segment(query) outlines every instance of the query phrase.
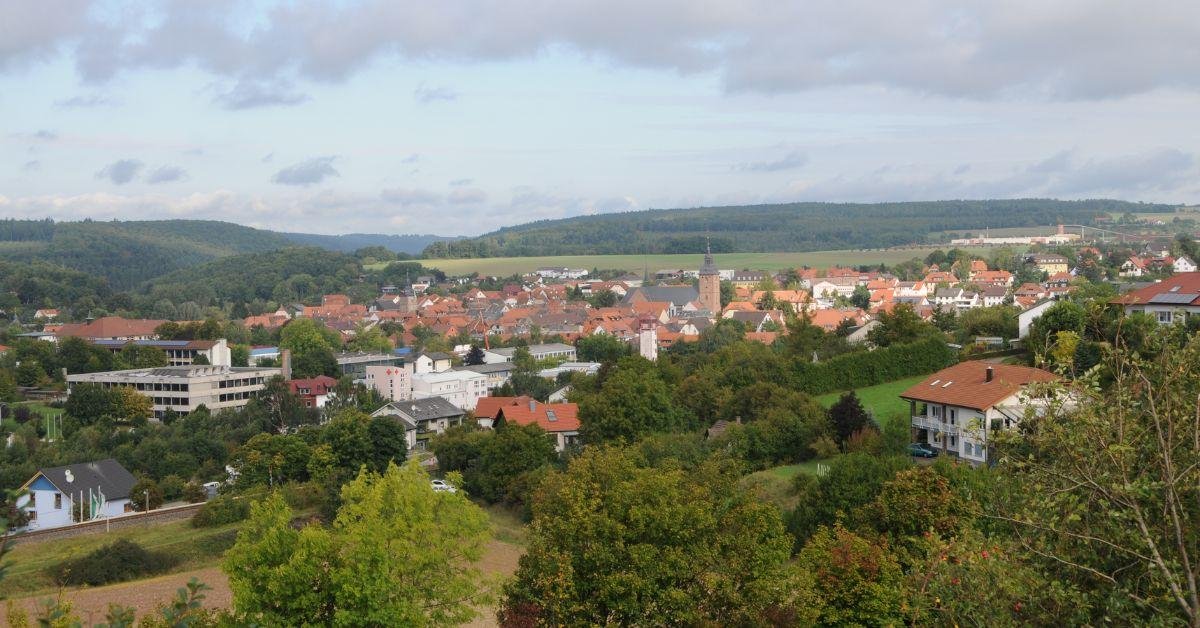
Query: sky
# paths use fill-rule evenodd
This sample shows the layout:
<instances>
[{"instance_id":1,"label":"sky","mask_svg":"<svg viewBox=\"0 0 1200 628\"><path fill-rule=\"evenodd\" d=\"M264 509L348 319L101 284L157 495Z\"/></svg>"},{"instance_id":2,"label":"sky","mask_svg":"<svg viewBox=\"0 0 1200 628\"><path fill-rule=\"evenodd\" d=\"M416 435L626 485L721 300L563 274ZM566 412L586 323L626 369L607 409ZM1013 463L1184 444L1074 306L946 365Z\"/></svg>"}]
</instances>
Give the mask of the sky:
<instances>
[{"instance_id":1,"label":"sky","mask_svg":"<svg viewBox=\"0 0 1200 628\"><path fill-rule=\"evenodd\" d=\"M973 1L603 0L294 1L236 0L0 0L0 217L70 219L215 218L270 229L319 233L429 233L466 236L533 220L640 209L802 201L880 201L1018 197L1106 198L1175 203L1200 202L1200 3L1170 1L1040 0Z\"/></svg>"}]
</instances>

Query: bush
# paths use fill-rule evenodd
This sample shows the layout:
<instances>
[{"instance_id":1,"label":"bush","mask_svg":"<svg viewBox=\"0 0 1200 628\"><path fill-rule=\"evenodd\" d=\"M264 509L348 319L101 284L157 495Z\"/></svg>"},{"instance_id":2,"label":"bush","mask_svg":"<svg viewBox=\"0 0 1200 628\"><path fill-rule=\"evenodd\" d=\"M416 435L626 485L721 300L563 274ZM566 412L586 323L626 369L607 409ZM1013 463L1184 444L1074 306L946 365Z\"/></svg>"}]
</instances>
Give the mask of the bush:
<instances>
[{"instance_id":1,"label":"bush","mask_svg":"<svg viewBox=\"0 0 1200 628\"><path fill-rule=\"evenodd\" d=\"M163 572L176 564L178 560L171 554L146 550L135 542L125 539L121 539L109 545L98 549L80 558L65 561L50 568L50 572L56 583L62 586L72 586L83 585L96 586L134 579Z\"/></svg>"},{"instance_id":2,"label":"bush","mask_svg":"<svg viewBox=\"0 0 1200 628\"><path fill-rule=\"evenodd\" d=\"M152 478L144 477L137 481L130 491L130 499L133 509L137 511L145 511L147 508L147 497L148 495L149 508L152 510L161 507L163 500L163 493L159 485Z\"/></svg>"},{"instance_id":3,"label":"bush","mask_svg":"<svg viewBox=\"0 0 1200 628\"><path fill-rule=\"evenodd\" d=\"M315 482L287 482L280 487L280 491L288 505L295 510L302 511L313 509L319 509L327 500L327 493L325 487Z\"/></svg>"},{"instance_id":4,"label":"bush","mask_svg":"<svg viewBox=\"0 0 1200 628\"><path fill-rule=\"evenodd\" d=\"M184 481L177 475L168 475L159 482L159 487L163 496L163 500L169 502L181 500L184 491L185 485Z\"/></svg>"},{"instance_id":5,"label":"bush","mask_svg":"<svg viewBox=\"0 0 1200 628\"><path fill-rule=\"evenodd\" d=\"M201 484L193 481L185 485L181 494L181 498L189 503L197 503L204 502L207 498L207 492Z\"/></svg>"},{"instance_id":6,"label":"bush","mask_svg":"<svg viewBox=\"0 0 1200 628\"><path fill-rule=\"evenodd\" d=\"M192 518L191 525L196 528L217 526L244 520L249 516L250 504L248 499L237 499L227 496L217 496L205 503Z\"/></svg>"}]
</instances>

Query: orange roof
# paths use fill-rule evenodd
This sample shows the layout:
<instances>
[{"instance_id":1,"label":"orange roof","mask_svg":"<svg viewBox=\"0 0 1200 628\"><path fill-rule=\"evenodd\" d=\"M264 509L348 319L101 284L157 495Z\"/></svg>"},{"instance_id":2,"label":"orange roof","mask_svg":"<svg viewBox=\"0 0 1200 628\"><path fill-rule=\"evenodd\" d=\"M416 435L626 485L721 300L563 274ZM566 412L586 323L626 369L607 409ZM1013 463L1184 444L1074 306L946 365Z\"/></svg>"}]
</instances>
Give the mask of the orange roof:
<instances>
[{"instance_id":1,"label":"orange roof","mask_svg":"<svg viewBox=\"0 0 1200 628\"><path fill-rule=\"evenodd\" d=\"M970 270L973 272L983 272L988 270L987 264L982 260L972 260L970 266Z\"/></svg>"},{"instance_id":2,"label":"orange roof","mask_svg":"<svg viewBox=\"0 0 1200 628\"><path fill-rule=\"evenodd\" d=\"M752 301L732 301L724 308L723 312L740 311L757 311L757 306Z\"/></svg>"},{"instance_id":3,"label":"orange roof","mask_svg":"<svg viewBox=\"0 0 1200 628\"><path fill-rule=\"evenodd\" d=\"M1200 305L1200 272L1189 272L1187 273L1180 273L1144 288L1130 292L1114 299L1113 303L1128 305L1146 303L1156 296L1171 294L1178 296L1171 297L1173 305L1179 306L1186 305ZM1192 300L1185 302L1177 302L1185 299L1183 295L1197 295Z\"/></svg>"},{"instance_id":4,"label":"orange roof","mask_svg":"<svg viewBox=\"0 0 1200 628\"><path fill-rule=\"evenodd\" d=\"M829 331L836 329L843 320L851 320L858 324L863 317L863 311L856 308L851 309L830 309L818 310L810 314L810 320L811 324L821 327Z\"/></svg>"},{"instance_id":5,"label":"orange roof","mask_svg":"<svg viewBox=\"0 0 1200 628\"><path fill-rule=\"evenodd\" d=\"M901 394L903 399L932 403L951 405L985 411L1001 401L1018 392L1025 385L1036 382L1049 382L1059 380L1058 376L1045 370L1021 366L987 363L980 361L966 361L934 373ZM989 367L993 369L993 381L986 381L986 372Z\"/></svg>"},{"instance_id":6,"label":"orange roof","mask_svg":"<svg viewBox=\"0 0 1200 628\"><path fill-rule=\"evenodd\" d=\"M501 407L505 406L520 405L526 405L535 399L528 396L499 396L497 397L485 397L478 399L476 407L474 411L476 417L489 418L495 419Z\"/></svg>"},{"instance_id":7,"label":"orange roof","mask_svg":"<svg viewBox=\"0 0 1200 628\"><path fill-rule=\"evenodd\" d=\"M513 405L504 405L499 409L497 418L523 426L535 424L548 432L564 432L579 431L580 423L577 416L578 407L575 403L544 404L531 400L525 404Z\"/></svg>"},{"instance_id":8,"label":"orange roof","mask_svg":"<svg viewBox=\"0 0 1200 628\"><path fill-rule=\"evenodd\" d=\"M773 344L780 334L777 332L747 332L743 335L746 340L757 341L767 345Z\"/></svg>"}]
</instances>

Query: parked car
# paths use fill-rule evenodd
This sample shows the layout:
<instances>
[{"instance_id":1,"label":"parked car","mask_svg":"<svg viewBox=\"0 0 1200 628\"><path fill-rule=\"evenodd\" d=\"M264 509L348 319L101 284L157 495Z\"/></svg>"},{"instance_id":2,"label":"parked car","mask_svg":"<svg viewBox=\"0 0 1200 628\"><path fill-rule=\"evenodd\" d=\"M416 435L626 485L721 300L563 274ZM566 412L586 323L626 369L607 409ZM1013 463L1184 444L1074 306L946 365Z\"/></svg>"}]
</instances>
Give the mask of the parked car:
<instances>
[{"instance_id":1,"label":"parked car","mask_svg":"<svg viewBox=\"0 0 1200 628\"><path fill-rule=\"evenodd\" d=\"M915 457L926 458L935 458L939 455L939 451L934 447L926 443L913 443L908 446L909 454Z\"/></svg>"},{"instance_id":2,"label":"parked car","mask_svg":"<svg viewBox=\"0 0 1200 628\"><path fill-rule=\"evenodd\" d=\"M433 490L439 492L447 492L454 493L458 490L454 486L440 479L433 479L431 483Z\"/></svg>"}]
</instances>

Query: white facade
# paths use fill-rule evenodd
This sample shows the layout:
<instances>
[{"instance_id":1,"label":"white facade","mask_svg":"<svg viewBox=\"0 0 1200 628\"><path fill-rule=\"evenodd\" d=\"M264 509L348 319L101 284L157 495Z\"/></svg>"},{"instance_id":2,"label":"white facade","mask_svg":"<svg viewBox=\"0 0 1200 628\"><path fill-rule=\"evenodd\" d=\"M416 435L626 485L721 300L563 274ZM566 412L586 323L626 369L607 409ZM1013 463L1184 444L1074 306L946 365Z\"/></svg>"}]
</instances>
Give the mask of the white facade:
<instances>
[{"instance_id":1,"label":"white facade","mask_svg":"<svg viewBox=\"0 0 1200 628\"><path fill-rule=\"evenodd\" d=\"M390 401L411 400L413 393L413 372L412 365L404 364L392 366L368 366L365 370L365 384L376 391L382 396Z\"/></svg>"},{"instance_id":2,"label":"white facade","mask_svg":"<svg viewBox=\"0 0 1200 628\"><path fill-rule=\"evenodd\" d=\"M487 376L471 371L447 371L440 373L430 373L412 374L412 398L421 398L441 396L463 410L473 410L480 398L488 396Z\"/></svg>"},{"instance_id":3,"label":"white facade","mask_svg":"<svg viewBox=\"0 0 1200 628\"><path fill-rule=\"evenodd\" d=\"M160 419L170 410L185 415L203 404L210 410L241 407L247 404L249 399L265 388L267 380L282 372L277 368L210 366L178 366L67 375L68 393L74 386L85 383L96 384L107 388L127 386L150 398L153 403L153 415Z\"/></svg>"},{"instance_id":4,"label":"white facade","mask_svg":"<svg viewBox=\"0 0 1200 628\"><path fill-rule=\"evenodd\" d=\"M81 503L85 514L89 513L91 499L87 494L80 495L61 492L46 481L47 487L36 488L32 486L27 493L18 498L16 506L27 513L31 519L26 529L32 530L54 528L75 524ZM103 518L119 516L132 510L129 498L105 501L94 518Z\"/></svg>"},{"instance_id":5,"label":"white facade","mask_svg":"<svg viewBox=\"0 0 1200 628\"><path fill-rule=\"evenodd\" d=\"M1022 339L1028 336L1031 324L1045 312L1049 308L1053 306L1055 302L1048 300L1037 304L1023 311L1018 314L1018 338Z\"/></svg>"},{"instance_id":6,"label":"white facade","mask_svg":"<svg viewBox=\"0 0 1200 628\"><path fill-rule=\"evenodd\" d=\"M657 326L654 322L645 322L641 324L639 334L639 352L642 357L652 361L657 361L658 349Z\"/></svg>"},{"instance_id":7,"label":"white facade","mask_svg":"<svg viewBox=\"0 0 1200 628\"><path fill-rule=\"evenodd\" d=\"M527 348L533 360L541 360L549 358L559 358L569 361L576 360L576 351L573 346L560 343L551 343L549 344L532 345ZM498 348L484 351L484 362L489 364L503 362L512 362L516 348Z\"/></svg>"},{"instance_id":8,"label":"white facade","mask_svg":"<svg viewBox=\"0 0 1200 628\"><path fill-rule=\"evenodd\" d=\"M985 412L970 408L932 403L925 403L924 414L912 415L912 427L925 430L926 438L922 441L944 452L953 453L970 462L980 464L986 462L989 436L997 430L1008 429L1016 425L1024 404L1021 392L1008 397Z\"/></svg>"},{"instance_id":9,"label":"white facade","mask_svg":"<svg viewBox=\"0 0 1200 628\"><path fill-rule=\"evenodd\" d=\"M1182 256L1174 260L1173 265L1173 272L1176 273L1197 272L1197 265L1189 258L1185 256Z\"/></svg>"}]
</instances>

